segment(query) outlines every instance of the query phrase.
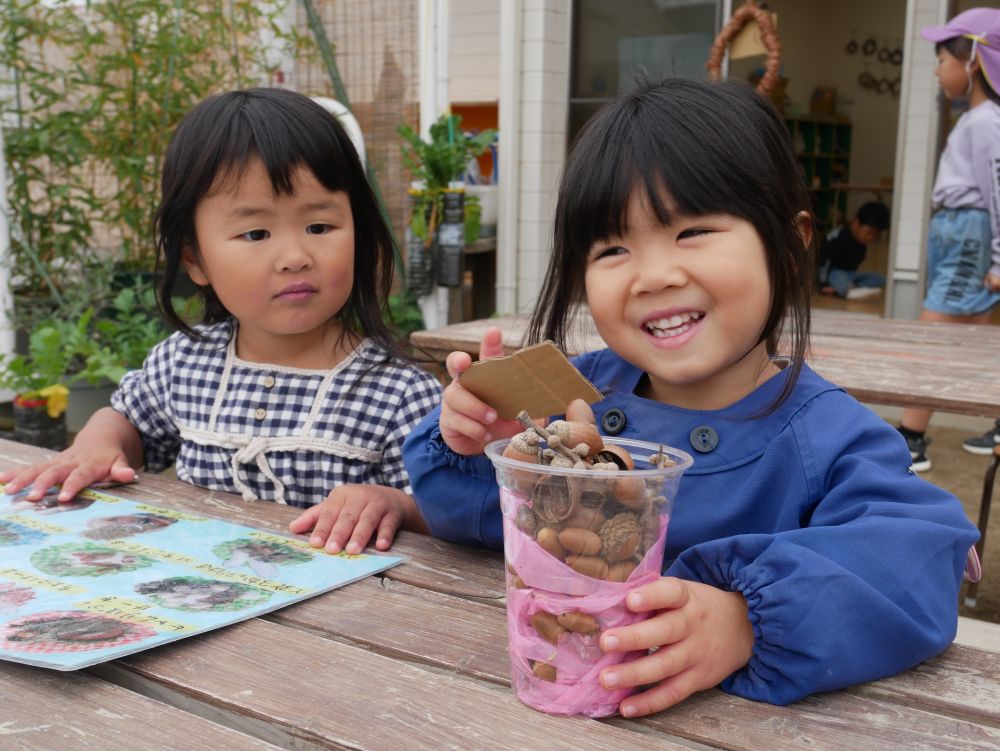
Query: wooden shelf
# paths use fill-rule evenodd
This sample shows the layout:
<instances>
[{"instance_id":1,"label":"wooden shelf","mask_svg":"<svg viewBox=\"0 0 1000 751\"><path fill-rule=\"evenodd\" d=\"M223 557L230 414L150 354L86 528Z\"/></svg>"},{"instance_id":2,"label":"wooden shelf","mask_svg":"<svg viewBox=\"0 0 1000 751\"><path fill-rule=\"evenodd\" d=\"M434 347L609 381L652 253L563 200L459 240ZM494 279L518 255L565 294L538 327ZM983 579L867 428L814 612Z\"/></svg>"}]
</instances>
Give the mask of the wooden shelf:
<instances>
[{"instance_id":1,"label":"wooden shelf","mask_svg":"<svg viewBox=\"0 0 1000 751\"><path fill-rule=\"evenodd\" d=\"M784 118L806 184L812 196L817 230L822 233L845 220L847 201L846 191L837 190L835 185L848 182L850 175L850 154L852 126L848 120L831 116L814 115Z\"/></svg>"}]
</instances>

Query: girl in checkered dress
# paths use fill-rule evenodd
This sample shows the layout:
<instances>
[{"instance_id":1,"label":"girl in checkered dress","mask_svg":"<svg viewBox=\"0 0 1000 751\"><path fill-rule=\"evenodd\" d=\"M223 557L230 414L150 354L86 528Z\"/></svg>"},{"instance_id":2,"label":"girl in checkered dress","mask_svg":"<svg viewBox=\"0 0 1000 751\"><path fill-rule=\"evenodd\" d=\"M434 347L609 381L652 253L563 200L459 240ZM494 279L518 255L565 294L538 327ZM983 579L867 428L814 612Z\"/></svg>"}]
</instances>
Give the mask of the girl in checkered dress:
<instances>
[{"instance_id":1,"label":"girl in checkered dress","mask_svg":"<svg viewBox=\"0 0 1000 751\"><path fill-rule=\"evenodd\" d=\"M398 528L426 530L414 503L400 453L406 434L440 399L437 380L402 357L382 316L393 273L392 239L351 140L334 116L305 96L281 89L253 89L214 96L199 104L181 123L166 154L156 228L164 273L159 291L160 310L178 331L151 351L142 368L125 375L109 406L94 414L69 448L48 462L0 475L11 494L31 484L27 499L39 500L50 486L62 483L59 500L65 502L90 483L132 480L138 467L157 472L175 464L178 478L205 488L241 493L245 500L270 500L307 509L289 526L296 534L313 529L309 542L333 551L360 552L374 534L377 549L387 549ZM192 326L175 311L171 299L182 268L198 287L203 304L200 322Z\"/></svg>"}]
</instances>

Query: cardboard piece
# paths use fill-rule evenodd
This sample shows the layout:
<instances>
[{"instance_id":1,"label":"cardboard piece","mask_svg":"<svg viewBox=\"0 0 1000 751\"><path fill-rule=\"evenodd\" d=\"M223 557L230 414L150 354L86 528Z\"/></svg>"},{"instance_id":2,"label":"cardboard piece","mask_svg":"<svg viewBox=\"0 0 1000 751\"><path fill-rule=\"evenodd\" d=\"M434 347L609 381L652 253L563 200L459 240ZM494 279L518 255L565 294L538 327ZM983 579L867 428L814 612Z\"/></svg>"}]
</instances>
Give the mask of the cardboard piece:
<instances>
[{"instance_id":1,"label":"cardboard piece","mask_svg":"<svg viewBox=\"0 0 1000 751\"><path fill-rule=\"evenodd\" d=\"M550 340L518 351L511 355L491 358L474 363L460 377L462 385L481 400L494 408L502 419L514 419L521 410L526 410L532 418L541 418L564 413L567 405L574 399L581 398L590 404L601 400L603 396L569 361Z\"/></svg>"},{"instance_id":2,"label":"cardboard piece","mask_svg":"<svg viewBox=\"0 0 1000 751\"><path fill-rule=\"evenodd\" d=\"M729 57L733 60L760 55L765 55L767 51L761 40L760 29L755 20L751 20L743 26L732 41L729 48ZM778 25L777 14L772 12L771 17L773 28L777 31Z\"/></svg>"}]
</instances>

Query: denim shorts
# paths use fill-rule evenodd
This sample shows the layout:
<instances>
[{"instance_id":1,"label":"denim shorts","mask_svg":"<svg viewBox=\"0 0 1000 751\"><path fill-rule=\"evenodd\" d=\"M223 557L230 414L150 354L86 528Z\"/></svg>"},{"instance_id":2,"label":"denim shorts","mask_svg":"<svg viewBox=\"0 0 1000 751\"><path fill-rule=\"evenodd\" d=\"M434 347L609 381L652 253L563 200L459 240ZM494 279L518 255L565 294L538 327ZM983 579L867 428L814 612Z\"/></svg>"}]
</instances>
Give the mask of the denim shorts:
<instances>
[{"instance_id":1,"label":"denim shorts","mask_svg":"<svg viewBox=\"0 0 1000 751\"><path fill-rule=\"evenodd\" d=\"M989 291L983 281L992 265L990 215L983 209L940 209L931 219L928 237L927 289L923 307L928 310L950 315L964 316L990 311L1000 300L1000 294Z\"/></svg>"}]
</instances>

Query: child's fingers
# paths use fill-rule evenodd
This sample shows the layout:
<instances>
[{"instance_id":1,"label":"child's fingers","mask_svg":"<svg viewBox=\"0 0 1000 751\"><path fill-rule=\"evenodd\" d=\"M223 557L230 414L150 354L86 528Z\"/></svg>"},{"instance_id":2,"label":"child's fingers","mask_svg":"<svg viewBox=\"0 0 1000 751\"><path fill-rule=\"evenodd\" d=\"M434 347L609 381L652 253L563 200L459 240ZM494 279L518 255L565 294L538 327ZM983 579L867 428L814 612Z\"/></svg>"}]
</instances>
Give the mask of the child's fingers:
<instances>
[{"instance_id":1,"label":"child's fingers","mask_svg":"<svg viewBox=\"0 0 1000 751\"><path fill-rule=\"evenodd\" d=\"M329 551L331 541L336 541L347 553L354 554L361 553L371 538L383 515L381 511L362 497L350 499L344 506L331 533L331 539L326 547Z\"/></svg>"},{"instance_id":2,"label":"child's fingers","mask_svg":"<svg viewBox=\"0 0 1000 751\"><path fill-rule=\"evenodd\" d=\"M484 444L490 442L493 438L490 428L478 421L461 414L454 412L446 417L443 415L439 422L441 434L446 440L450 438L462 438Z\"/></svg>"},{"instance_id":3,"label":"child's fingers","mask_svg":"<svg viewBox=\"0 0 1000 751\"><path fill-rule=\"evenodd\" d=\"M626 596L626 606L634 612L647 612L655 610L682 608L690 600L690 590L686 581L674 577L663 577L653 582L637 588Z\"/></svg>"},{"instance_id":4,"label":"child's fingers","mask_svg":"<svg viewBox=\"0 0 1000 751\"><path fill-rule=\"evenodd\" d=\"M137 477L135 469L128 464L127 460L122 458L113 465L109 475L109 481L125 483L134 481Z\"/></svg>"},{"instance_id":5,"label":"child's fingers","mask_svg":"<svg viewBox=\"0 0 1000 751\"><path fill-rule=\"evenodd\" d=\"M447 357L445 363L449 377L454 380L459 378L460 374L469 368L472 362L471 356L465 352L456 351L450 353Z\"/></svg>"},{"instance_id":6,"label":"child's fingers","mask_svg":"<svg viewBox=\"0 0 1000 751\"><path fill-rule=\"evenodd\" d=\"M81 464L72 469L62 482L57 498L58 502L65 503L71 501L80 491L95 483L116 481L125 482L133 480L136 472L128 465L127 461L123 456L119 456L107 470L102 464Z\"/></svg>"},{"instance_id":7,"label":"child's fingers","mask_svg":"<svg viewBox=\"0 0 1000 751\"><path fill-rule=\"evenodd\" d=\"M334 490L326 500L317 506L313 507L315 510L313 531L309 539L309 544L315 547L324 547L330 552L339 552L342 542L330 539L333 528L341 512L344 502L343 495Z\"/></svg>"},{"instance_id":8,"label":"child's fingers","mask_svg":"<svg viewBox=\"0 0 1000 751\"><path fill-rule=\"evenodd\" d=\"M601 685L610 690L626 687L641 686L659 682L681 673L689 668L694 662L690 649L686 649L681 645L669 645L661 648L652 653L630 661L620 663L601 671L600 678Z\"/></svg>"},{"instance_id":9,"label":"child's fingers","mask_svg":"<svg viewBox=\"0 0 1000 751\"><path fill-rule=\"evenodd\" d=\"M402 522L402 513L398 512L391 512L384 515L378 525L375 547L379 550L389 550Z\"/></svg>"},{"instance_id":10,"label":"child's fingers","mask_svg":"<svg viewBox=\"0 0 1000 751\"><path fill-rule=\"evenodd\" d=\"M684 638L689 632L688 619L682 611L666 611L648 619L626 626L606 630L601 635L599 644L603 651L610 653L646 650L664 645L672 644Z\"/></svg>"},{"instance_id":11,"label":"child's fingers","mask_svg":"<svg viewBox=\"0 0 1000 751\"><path fill-rule=\"evenodd\" d=\"M53 486L63 484L69 475L77 469L72 466L60 464L56 465L43 466L42 471L36 475L25 498L30 501L37 501L42 499ZM71 483L71 488L75 485L77 491L90 483L81 484L77 483Z\"/></svg>"},{"instance_id":12,"label":"child's fingers","mask_svg":"<svg viewBox=\"0 0 1000 751\"><path fill-rule=\"evenodd\" d=\"M497 326L491 326L485 331L481 340L480 346L479 359L482 360L487 358L501 356L505 354L502 340L502 332Z\"/></svg>"},{"instance_id":13,"label":"child's fingers","mask_svg":"<svg viewBox=\"0 0 1000 751\"><path fill-rule=\"evenodd\" d=\"M47 465L30 465L32 466L10 470L4 473L5 476L10 478L2 481L5 483L4 493L12 494L16 493L33 483Z\"/></svg>"},{"instance_id":14,"label":"child's fingers","mask_svg":"<svg viewBox=\"0 0 1000 751\"><path fill-rule=\"evenodd\" d=\"M318 516L320 512L320 504L306 509L303 513L289 523L289 530L296 534L300 534L314 528ZM319 543L316 547L322 546L324 541ZM311 538L310 543L314 544Z\"/></svg>"},{"instance_id":15,"label":"child's fingers","mask_svg":"<svg viewBox=\"0 0 1000 751\"><path fill-rule=\"evenodd\" d=\"M653 686L647 691L629 696L620 705L620 713L626 717L633 717L642 716L654 713L675 705L687 698L693 693L709 688L709 685L702 685L696 670L686 670Z\"/></svg>"},{"instance_id":16,"label":"child's fingers","mask_svg":"<svg viewBox=\"0 0 1000 751\"><path fill-rule=\"evenodd\" d=\"M81 491L93 483L107 480L107 473L97 471L92 467L79 466L71 470L62 480L53 480L49 486L62 483L57 496L58 503L68 503ZM35 489L39 488L39 484L36 480Z\"/></svg>"},{"instance_id":17,"label":"child's fingers","mask_svg":"<svg viewBox=\"0 0 1000 751\"><path fill-rule=\"evenodd\" d=\"M25 467L21 469L9 469L0 476L0 480L3 484L3 492L13 495L34 480L38 473L32 471L35 467Z\"/></svg>"}]
</instances>

